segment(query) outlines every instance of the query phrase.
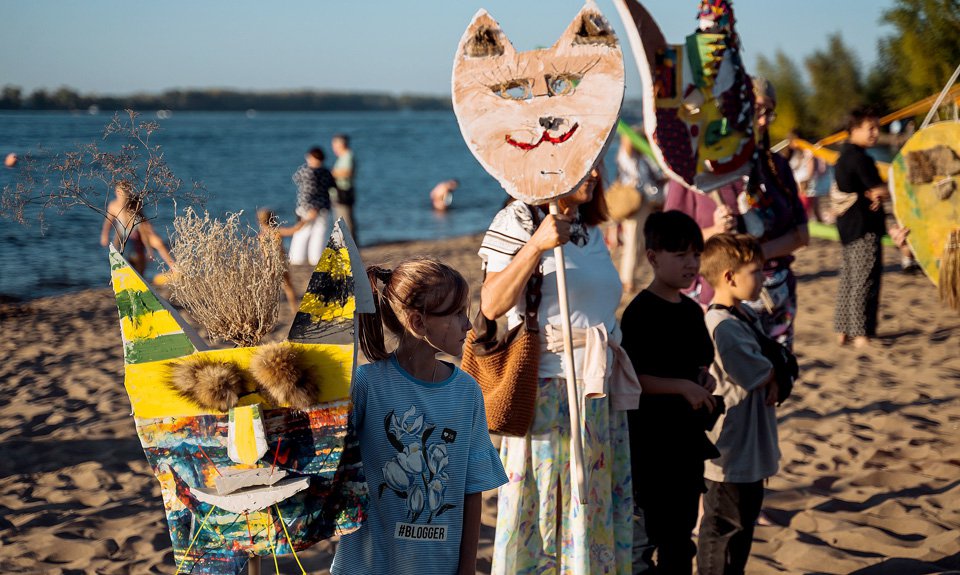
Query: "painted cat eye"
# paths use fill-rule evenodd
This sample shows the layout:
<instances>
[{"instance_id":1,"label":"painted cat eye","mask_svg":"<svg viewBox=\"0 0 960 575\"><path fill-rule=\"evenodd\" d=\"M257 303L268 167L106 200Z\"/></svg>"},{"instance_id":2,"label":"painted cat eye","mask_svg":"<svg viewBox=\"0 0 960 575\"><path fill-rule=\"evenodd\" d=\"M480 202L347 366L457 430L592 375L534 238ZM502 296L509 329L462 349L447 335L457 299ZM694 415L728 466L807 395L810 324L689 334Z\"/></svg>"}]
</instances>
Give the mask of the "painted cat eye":
<instances>
[{"instance_id":1,"label":"painted cat eye","mask_svg":"<svg viewBox=\"0 0 960 575\"><path fill-rule=\"evenodd\" d=\"M493 92L504 99L511 100L527 100L533 97L532 82L528 80L516 80L498 85L492 88Z\"/></svg>"},{"instance_id":2,"label":"painted cat eye","mask_svg":"<svg viewBox=\"0 0 960 575\"><path fill-rule=\"evenodd\" d=\"M548 89L549 96L555 96L568 95L574 92L581 80L582 76L571 74L564 74L555 76L546 76L546 82Z\"/></svg>"}]
</instances>

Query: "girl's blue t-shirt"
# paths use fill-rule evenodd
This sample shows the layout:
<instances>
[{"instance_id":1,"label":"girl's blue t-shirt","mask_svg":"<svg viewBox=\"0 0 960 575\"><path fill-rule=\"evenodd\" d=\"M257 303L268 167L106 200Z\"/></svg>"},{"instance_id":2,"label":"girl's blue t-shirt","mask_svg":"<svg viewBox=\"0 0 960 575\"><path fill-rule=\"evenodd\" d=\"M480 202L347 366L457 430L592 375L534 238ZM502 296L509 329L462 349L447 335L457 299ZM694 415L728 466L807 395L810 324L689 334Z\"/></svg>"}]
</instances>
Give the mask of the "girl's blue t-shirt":
<instances>
[{"instance_id":1,"label":"girl's blue t-shirt","mask_svg":"<svg viewBox=\"0 0 960 575\"><path fill-rule=\"evenodd\" d=\"M358 367L352 382L353 421L360 444L361 454L370 495L366 521L358 530L342 537L331 570L333 574L369 575L380 574L453 574L457 571L462 530L464 496L498 487L508 480L489 436L482 394L476 381L454 365L452 376L440 382L425 382L414 378L401 368L394 355L387 359Z\"/></svg>"}]
</instances>

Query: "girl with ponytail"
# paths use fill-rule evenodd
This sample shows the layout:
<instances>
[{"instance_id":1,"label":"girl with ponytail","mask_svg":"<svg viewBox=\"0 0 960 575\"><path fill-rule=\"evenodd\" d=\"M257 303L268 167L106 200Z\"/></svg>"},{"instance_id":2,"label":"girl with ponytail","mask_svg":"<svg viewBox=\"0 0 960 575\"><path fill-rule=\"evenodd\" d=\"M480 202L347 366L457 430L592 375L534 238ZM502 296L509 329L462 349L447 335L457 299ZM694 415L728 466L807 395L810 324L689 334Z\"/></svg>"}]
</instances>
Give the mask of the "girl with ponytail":
<instances>
[{"instance_id":1,"label":"girl with ponytail","mask_svg":"<svg viewBox=\"0 0 960 575\"><path fill-rule=\"evenodd\" d=\"M479 532L482 493L508 481L488 433L482 394L476 380L451 363L437 359L437 352L460 357L471 324L468 318L469 287L460 273L437 260L416 258L402 262L393 269L377 266L367 267L367 275L373 289L376 313L359 315L358 337L361 349L371 363L358 367L351 392L353 403L352 423L358 437L370 495L366 522L358 531L342 536L330 573L336 574L474 573Z\"/></svg>"}]
</instances>

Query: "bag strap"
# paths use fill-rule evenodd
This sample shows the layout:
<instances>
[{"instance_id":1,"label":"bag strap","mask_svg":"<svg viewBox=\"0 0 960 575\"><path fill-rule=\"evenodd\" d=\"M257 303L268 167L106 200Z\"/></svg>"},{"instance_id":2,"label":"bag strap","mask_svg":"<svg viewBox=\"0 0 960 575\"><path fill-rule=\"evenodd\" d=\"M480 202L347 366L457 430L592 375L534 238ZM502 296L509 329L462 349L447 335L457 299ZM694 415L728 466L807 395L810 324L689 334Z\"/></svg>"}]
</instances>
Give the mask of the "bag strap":
<instances>
[{"instance_id":1,"label":"bag strap","mask_svg":"<svg viewBox=\"0 0 960 575\"><path fill-rule=\"evenodd\" d=\"M542 298L543 266L541 258L526 284L524 321L527 331L535 333L539 333L538 309ZM542 221L541 213L539 207L525 204L530 211L532 220L534 224L534 232L537 229Z\"/></svg>"},{"instance_id":2,"label":"bag strap","mask_svg":"<svg viewBox=\"0 0 960 575\"><path fill-rule=\"evenodd\" d=\"M708 307L708 311L716 309L727 311L740 320L747 324L758 338L768 339L772 339L760 330L751 319L743 314L739 309L734 306L729 306L715 303L711 303Z\"/></svg>"},{"instance_id":3,"label":"bag strap","mask_svg":"<svg viewBox=\"0 0 960 575\"><path fill-rule=\"evenodd\" d=\"M542 259L535 268L525 286L525 311L523 321L527 331L539 334L538 312L542 297L543 267ZM477 320L473 322L479 338L488 339L496 330L496 321L486 318L480 309L477 313ZM541 211L538 207L528 204L524 204L529 210L533 224L534 233L542 221ZM486 279L486 269L484 268L482 279Z\"/></svg>"},{"instance_id":4,"label":"bag strap","mask_svg":"<svg viewBox=\"0 0 960 575\"><path fill-rule=\"evenodd\" d=\"M708 310L718 309L727 311L733 315L738 319L749 325L757 338L758 342L762 342L766 341L771 342L781 347L785 347L785 346L759 329L753 321L742 313L739 309L733 306L728 306L720 304L712 303L708 306Z\"/></svg>"}]
</instances>

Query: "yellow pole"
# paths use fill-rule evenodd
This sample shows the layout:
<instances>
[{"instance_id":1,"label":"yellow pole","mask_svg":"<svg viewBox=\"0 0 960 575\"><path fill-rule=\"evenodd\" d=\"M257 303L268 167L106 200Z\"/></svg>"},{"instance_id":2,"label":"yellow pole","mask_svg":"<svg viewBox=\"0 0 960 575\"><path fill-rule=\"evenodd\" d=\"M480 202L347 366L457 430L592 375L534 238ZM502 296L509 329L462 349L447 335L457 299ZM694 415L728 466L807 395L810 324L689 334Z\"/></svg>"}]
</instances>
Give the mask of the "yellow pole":
<instances>
[{"instance_id":1,"label":"yellow pole","mask_svg":"<svg viewBox=\"0 0 960 575\"><path fill-rule=\"evenodd\" d=\"M923 99L885 116L880 119L880 125L886 125L894 121L916 115L922 112L928 111L940 96L939 93ZM827 146L845 140L849 135L847 131L842 131L826 137L816 142L815 146ZM960 85L957 85L948 91L945 97L955 101L960 100Z\"/></svg>"}]
</instances>

